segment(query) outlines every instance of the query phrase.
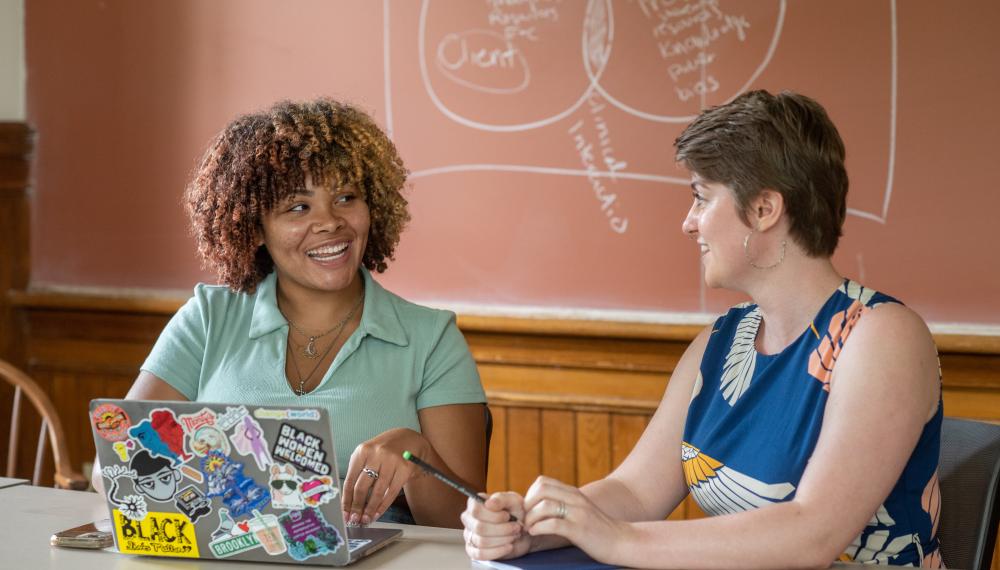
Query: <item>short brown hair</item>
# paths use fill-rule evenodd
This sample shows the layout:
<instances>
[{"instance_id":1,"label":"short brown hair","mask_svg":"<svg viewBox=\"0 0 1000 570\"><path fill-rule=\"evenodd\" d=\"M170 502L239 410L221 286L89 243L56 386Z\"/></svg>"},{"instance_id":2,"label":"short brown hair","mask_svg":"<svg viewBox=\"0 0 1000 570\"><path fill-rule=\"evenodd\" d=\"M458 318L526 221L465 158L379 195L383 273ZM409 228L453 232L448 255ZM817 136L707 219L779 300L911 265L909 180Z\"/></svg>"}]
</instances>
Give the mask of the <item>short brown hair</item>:
<instances>
[{"instance_id":1,"label":"short brown hair","mask_svg":"<svg viewBox=\"0 0 1000 570\"><path fill-rule=\"evenodd\" d=\"M811 98L787 91L775 95L763 90L744 93L729 103L705 110L675 141L676 157L691 171L711 181L725 184L733 190L741 219L749 225L747 214L750 202L764 189L772 189L782 194L790 221L790 235L812 256L831 256L837 247L846 213L848 178L844 164L845 148L839 133L822 106Z\"/></svg>"},{"instance_id":2,"label":"short brown hair","mask_svg":"<svg viewBox=\"0 0 1000 570\"><path fill-rule=\"evenodd\" d=\"M315 185L337 188L350 185L361 191L370 210L371 224L362 263L371 271L383 272L392 258L402 230L409 219L406 199L400 194L408 174L392 142L367 114L352 106L328 98L305 102L281 101L265 111L243 115L232 121L212 142L185 193L185 202L194 236L205 265L214 268L221 281L236 291L253 292L260 281L273 270L273 261L265 248L257 245L262 217L287 197L304 189L307 174Z\"/></svg>"}]
</instances>

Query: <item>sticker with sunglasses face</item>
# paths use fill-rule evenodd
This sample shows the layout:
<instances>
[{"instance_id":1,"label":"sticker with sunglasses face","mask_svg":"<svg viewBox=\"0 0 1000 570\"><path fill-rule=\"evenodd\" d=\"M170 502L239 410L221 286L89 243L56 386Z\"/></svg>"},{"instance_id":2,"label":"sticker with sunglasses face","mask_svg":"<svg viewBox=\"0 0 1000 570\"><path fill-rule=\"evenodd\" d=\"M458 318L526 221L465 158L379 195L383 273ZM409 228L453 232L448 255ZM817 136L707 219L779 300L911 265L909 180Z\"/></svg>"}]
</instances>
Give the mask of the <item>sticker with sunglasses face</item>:
<instances>
[{"instance_id":1,"label":"sticker with sunglasses face","mask_svg":"<svg viewBox=\"0 0 1000 570\"><path fill-rule=\"evenodd\" d=\"M294 467L288 464L275 464L271 465L269 471L270 477L269 481L272 507L279 509L303 509L305 504L301 490L303 481L298 476Z\"/></svg>"}]
</instances>

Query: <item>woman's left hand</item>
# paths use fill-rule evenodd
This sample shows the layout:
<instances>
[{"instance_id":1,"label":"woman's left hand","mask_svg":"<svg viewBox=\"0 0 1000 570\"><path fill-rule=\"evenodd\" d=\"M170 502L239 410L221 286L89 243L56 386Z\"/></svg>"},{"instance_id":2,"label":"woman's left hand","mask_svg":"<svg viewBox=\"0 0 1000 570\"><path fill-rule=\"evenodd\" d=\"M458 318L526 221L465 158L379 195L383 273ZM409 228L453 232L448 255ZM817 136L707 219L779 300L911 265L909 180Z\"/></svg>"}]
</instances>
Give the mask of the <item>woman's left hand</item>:
<instances>
[{"instance_id":1,"label":"woman's left hand","mask_svg":"<svg viewBox=\"0 0 1000 570\"><path fill-rule=\"evenodd\" d=\"M420 470L417 466L401 457L403 452L408 450L419 457L424 456L431 446L419 432L405 428L394 428L358 445L351 456L345 480L342 504L345 520L350 524L366 525L378 519L396 499L403 487Z\"/></svg>"},{"instance_id":2,"label":"woman's left hand","mask_svg":"<svg viewBox=\"0 0 1000 570\"><path fill-rule=\"evenodd\" d=\"M612 564L619 553L636 538L634 527L627 522L612 518L606 514L577 488L548 477L540 476L532 485L526 494L524 503L525 511L524 527L530 535L556 535L566 538L596 560Z\"/></svg>"}]
</instances>

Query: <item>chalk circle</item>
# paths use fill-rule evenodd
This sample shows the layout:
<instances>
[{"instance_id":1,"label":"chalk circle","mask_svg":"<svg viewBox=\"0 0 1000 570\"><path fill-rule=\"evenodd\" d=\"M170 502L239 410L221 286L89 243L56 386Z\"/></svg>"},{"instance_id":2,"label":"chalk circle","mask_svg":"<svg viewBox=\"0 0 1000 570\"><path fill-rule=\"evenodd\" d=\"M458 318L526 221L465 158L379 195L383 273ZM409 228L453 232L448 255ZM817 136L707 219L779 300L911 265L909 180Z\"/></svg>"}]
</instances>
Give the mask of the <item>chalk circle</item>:
<instances>
[{"instance_id":1,"label":"chalk circle","mask_svg":"<svg viewBox=\"0 0 1000 570\"><path fill-rule=\"evenodd\" d=\"M441 40L448 39L453 43L462 37L448 34L438 40L438 46L433 55L428 54L427 24L431 5L430 0L424 0L421 6L418 28L418 54L420 73L426 93L436 108L452 121L473 129L494 132L510 132L525 131L543 127L558 122L573 113L586 101L591 89L586 84L585 76L581 77L580 83L584 86L582 94L566 107L546 116L526 121L517 121L506 124L483 121L457 111L443 101L434 86L430 76L429 57L433 57L440 71ZM459 76L457 82L451 69L448 74L442 71L442 75L450 81L469 90L467 99L485 91L489 96L498 95L517 95L529 89L527 85L512 93L499 93L484 90L480 84L468 85L469 77ZM529 61L519 48L516 55L530 81L532 76ZM529 105L520 105L519 109L531 110ZM451 53L451 61L455 61L456 54ZM501 34L490 31L501 38Z\"/></svg>"},{"instance_id":2,"label":"chalk circle","mask_svg":"<svg viewBox=\"0 0 1000 570\"><path fill-rule=\"evenodd\" d=\"M493 30L475 30L446 34L438 44L435 60L438 70L453 82L476 91L495 94L514 94L526 89L530 82L530 72L526 59L518 47ZM480 60L480 67L508 69L511 71L498 78L494 75L491 81L481 77L476 77L475 70L471 73L461 73L478 54ZM505 82L510 83L507 87L501 84ZM469 43L474 44L470 49Z\"/></svg>"}]
</instances>

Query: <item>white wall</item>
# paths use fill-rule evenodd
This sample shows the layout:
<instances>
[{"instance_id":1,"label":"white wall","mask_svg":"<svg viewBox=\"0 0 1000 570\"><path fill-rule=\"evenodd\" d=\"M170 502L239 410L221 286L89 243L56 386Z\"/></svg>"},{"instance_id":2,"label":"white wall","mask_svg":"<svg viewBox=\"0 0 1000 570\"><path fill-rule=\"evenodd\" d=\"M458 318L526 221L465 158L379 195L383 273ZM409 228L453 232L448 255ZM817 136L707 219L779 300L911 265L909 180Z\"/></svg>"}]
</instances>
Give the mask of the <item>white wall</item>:
<instances>
[{"instance_id":1,"label":"white wall","mask_svg":"<svg viewBox=\"0 0 1000 570\"><path fill-rule=\"evenodd\" d=\"M0 121L23 121L26 117L25 105L26 81L24 36L25 29L24 20L24 0L0 0Z\"/></svg>"}]
</instances>

